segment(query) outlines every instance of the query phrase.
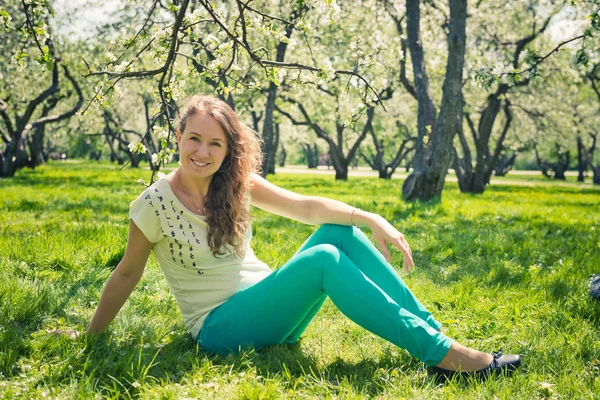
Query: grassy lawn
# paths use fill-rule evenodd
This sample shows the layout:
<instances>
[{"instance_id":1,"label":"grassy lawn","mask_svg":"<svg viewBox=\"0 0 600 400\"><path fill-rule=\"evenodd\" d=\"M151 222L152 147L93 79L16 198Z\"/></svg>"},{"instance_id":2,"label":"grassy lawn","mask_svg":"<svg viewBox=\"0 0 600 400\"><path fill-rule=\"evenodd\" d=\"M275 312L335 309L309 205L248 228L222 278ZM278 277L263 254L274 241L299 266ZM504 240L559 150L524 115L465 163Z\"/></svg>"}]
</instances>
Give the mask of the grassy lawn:
<instances>
[{"instance_id":1,"label":"grassy lawn","mask_svg":"<svg viewBox=\"0 0 600 400\"><path fill-rule=\"evenodd\" d=\"M0 398L140 398L144 399L211 398L271 399L280 398L361 398L526 399L540 398L583 399L600 398L600 304L588 299L586 281L590 274L600 272L600 188L543 184L527 186L493 185L481 196L459 194L456 183L448 183L441 203L406 204L398 200L402 181L352 177L346 182L335 182L332 176L281 174L269 178L272 182L300 193L331 197L380 214L392 221L406 236L413 250L417 270L410 274L401 273L407 284L444 325L445 333L468 346L489 352L502 348L505 353L520 353L525 363L513 378L485 382L454 382L438 387L426 374L424 365L393 345L369 333L344 317L328 299L299 343L222 357L203 352L188 335L174 300L153 256L138 287L106 333L93 338L71 339L47 335L45 330L55 328L84 330L94 312L104 283L123 255L126 243L128 205L144 188L134 181L139 178L149 179L149 171L124 169L109 164L53 164L31 171L20 171L14 179L0 180ZM315 228L255 210L253 247L260 258L274 269L285 262ZM401 253L395 251L392 264L401 270Z\"/></svg>"}]
</instances>

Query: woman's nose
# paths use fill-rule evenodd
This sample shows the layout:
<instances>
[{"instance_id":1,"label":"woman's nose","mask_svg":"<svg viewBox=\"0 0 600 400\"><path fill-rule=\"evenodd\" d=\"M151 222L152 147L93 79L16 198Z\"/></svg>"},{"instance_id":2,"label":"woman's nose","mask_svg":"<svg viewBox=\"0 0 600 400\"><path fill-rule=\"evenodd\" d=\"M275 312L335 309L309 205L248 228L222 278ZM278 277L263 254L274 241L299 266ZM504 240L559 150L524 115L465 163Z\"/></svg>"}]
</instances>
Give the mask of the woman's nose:
<instances>
[{"instance_id":1,"label":"woman's nose","mask_svg":"<svg viewBox=\"0 0 600 400\"><path fill-rule=\"evenodd\" d=\"M209 154L209 150L208 145L204 143L200 143L197 147L196 150L196 154L200 156L206 156Z\"/></svg>"}]
</instances>

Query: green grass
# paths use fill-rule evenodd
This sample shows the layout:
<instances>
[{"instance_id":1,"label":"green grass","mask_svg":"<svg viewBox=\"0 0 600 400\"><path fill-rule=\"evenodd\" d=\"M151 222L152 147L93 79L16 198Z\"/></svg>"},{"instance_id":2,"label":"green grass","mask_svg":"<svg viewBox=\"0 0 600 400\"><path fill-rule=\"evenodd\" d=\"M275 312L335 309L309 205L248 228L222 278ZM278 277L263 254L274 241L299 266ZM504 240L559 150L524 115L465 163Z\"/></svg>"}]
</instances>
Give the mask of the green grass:
<instances>
[{"instance_id":1,"label":"green grass","mask_svg":"<svg viewBox=\"0 0 600 400\"><path fill-rule=\"evenodd\" d=\"M20 171L14 179L0 180L0 398L166 398L230 398L253 399L290 398L361 398L528 399L537 398L588 399L600 397L600 304L588 299L586 281L590 274L600 271L600 189L575 185L492 186L482 195L462 195L454 183L448 183L441 203L406 204L398 200L402 181L385 181L374 178L351 178L346 182L335 182L332 176L276 175L270 181L299 193L332 197L380 214L392 221L408 238L415 258L416 270L410 274L400 273L414 292L445 326L445 332L461 343L485 351L502 350L523 355L524 365L514 377L481 383L454 382L440 387L427 377L424 366L408 354L347 320L328 299L298 345L280 346L223 357L202 352L190 337L153 255L138 287L106 333L93 338L71 339L47 335L44 330L55 328L84 330L94 312L104 283L125 252L128 204L144 189L134 180L149 177L149 172L107 165L54 163L32 171ZM255 210L253 247L259 257L274 268L285 262L315 228ZM393 252L393 264L400 270L401 253Z\"/></svg>"}]
</instances>

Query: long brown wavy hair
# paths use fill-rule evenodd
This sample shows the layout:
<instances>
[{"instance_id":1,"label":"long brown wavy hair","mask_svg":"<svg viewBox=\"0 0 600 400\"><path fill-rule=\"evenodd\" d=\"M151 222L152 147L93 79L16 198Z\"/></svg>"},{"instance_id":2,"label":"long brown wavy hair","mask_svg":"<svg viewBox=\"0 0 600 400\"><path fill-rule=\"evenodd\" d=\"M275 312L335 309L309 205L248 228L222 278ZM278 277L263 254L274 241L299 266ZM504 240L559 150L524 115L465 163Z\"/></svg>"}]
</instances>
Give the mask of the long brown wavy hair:
<instances>
[{"instance_id":1,"label":"long brown wavy hair","mask_svg":"<svg viewBox=\"0 0 600 400\"><path fill-rule=\"evenodd\" d=\"M228 143L228 152L222 164L211 180L205 204L207 216L208 232L208 243L214 257L225 255L225 249L235 252L240 258L244 257L243 246L243 236L248 229L250 220L249 199L246 192L249 188L249 178L252 173L260 173L262 155L260 140L255 132L241 123L237 116L230 106L222 100L209 96L192 96L180 112L178 127L182 135L185 130L186 124L189 117L196 114L207 114L213 117L220 125L227 137Z\"/></svg>"}]
</instances>

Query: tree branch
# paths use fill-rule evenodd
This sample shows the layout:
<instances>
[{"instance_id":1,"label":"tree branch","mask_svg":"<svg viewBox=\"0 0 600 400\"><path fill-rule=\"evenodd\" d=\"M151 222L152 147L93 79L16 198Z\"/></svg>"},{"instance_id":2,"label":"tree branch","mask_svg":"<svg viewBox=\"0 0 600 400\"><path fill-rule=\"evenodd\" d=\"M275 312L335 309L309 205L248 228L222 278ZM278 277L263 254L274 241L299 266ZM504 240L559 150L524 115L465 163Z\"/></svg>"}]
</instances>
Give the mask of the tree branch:
<instances>
[{"instance_id":1,"label":"tree branch","mask_svg":"<svg viewBox=\"0 0 600 400\"><path fill-rule=\"evenodd\" d=\"M582 39L585 35L581 35L562 42L558 45L551 51L543 57L539 58L535 63L528 68L524 70L516 72L504 72L498 75L498 78L509 74L514 75L519 75L531 71L544 61L549 57L556 52L563 46L578 39Z\"/></svg>"},{"instance_id":2,"label":"tree branch","mask_svg":"<svg viewBox=\"0 0 600 400\"><path fill-rule=\"evenodd\" d=\"M353 159L358 148L364 139L371 128L374 115L374 107L369 107L367 110L367 120L363 128L362 132L353 145L349 151L346 160L351 160Z\"/></svg>"},{"instance_id":3,"label":"tree branch","mask_svg":"<svg viewBox=\"0 0 600 400\"><path fill-rule=\"evenodd\" d=\"M23 10L26 17L27 24L33 36L37 46L44 57L45 53L40 43L39 43L33 22L30 18L30 16L28 12L28 8L33 6L30 6L26 5L24 0L21 1L21 2L23 6Z\"/></svg>"},{"instance_id":4,"label":"tree branch","mask_svg":"<svg viewBox=\"0 0 600 400\"><path fill-rule=\"evenodd\" d=\"M600 69L600 63L599 63L595 65L590 73L586 73L586 77L587 77L591 84L593 89L597 96L599 101L600 101L600 89L597 87L596 82L597 78L596 75L596 71Z\"/></svg>"},{"instance_id":5,"label":"tree branch","mask_svg":"<svg viewBox=\"0 0 600 400\"><path fill-rule=\"evenodd\" d=\"M84 76L86 77L99 75L103 75L111 77L128 78L141 78L154 76L162 73L164 78L176 56L176 49L178 46L178 34L182 24L187 8L189 4L189 0L183 0L177 15L173 28L169 50L166 60L162 67L154 70L144 71L139 71L120 73L105 71L92 72ZM148 43L142 50L148 47Z\"/></svg>"},{"instance_id":6,"label":"tree branch","mask_svg":"<svg viewBox=\"0 0 600 400\"><path fill-rule=\"evenodd\" d=\"M508 132L511 123L513 118L510 108L511 103L507 99L504 104L503 110L506 118L504 126L500 136L499 136L497 140L496 145L493 156L492 165L491 163L493 169L496 165L500 155L504 148L503 143Z\"/></svg>"},{"instance_id":7,"label":"tree branch","mask_svg":"<svg viewBox=\"0 0 600 400\"><path fill-rule=\"evenodd\" d=\"M409 152L415 149L416 146L408 147L408 143L413 142L416 144L417 138L413 136L403 140L399 149L394 158L390 163L385 166L393 171L394 171Z\"/></svg>"},{"instance_id":8,"label":"tree branch","mask_svg":"<svg viewBox=\"0 0 600 400\"><path fill-rule=\"evenodd\" d=\"M268 13L261 12L248 6L248 4L253 0L249 0L245 3L239 0L235 0L238 4L238 6L241 6L249 10L266 18L282 22L287 25L292 25L290 26L295 27L295 23L293 22L288 21L284 19L267 14Z\"/></svg>"},{"instance_id":9,"label":"tree branch","mask_svg":"<svg viewBox=\"0 0 600 400\"><path fill-rule=\"evenodd\" d=\"M3 119L5 122L6 127L10 136L14 136L14 129L10 117L7 112L8 108L8 104L2 99L0 99L0 115Z\"/></svg>"},{"instance_id":10,"label":"tree branch","mask_svg":"<svg viewBox=\"0 0 600 400\"><path fill-rule=\"evenodd\" d=\"M541 28L537 32L534 30L531 35L528 36L519 40L515 44L516 46L513 58L513 68L516 69L518 68L520 55L522 51L527 45L534 40L541 34L545 31L554 15L552 14L545 20Z\"/></svg>"},{"instance_id":11,"label":"tree branch","mask_svg":"<svg viewBox=\"0 0 600 400\"><path fill-rule=\"evenodd\" d=\"M457 132L461 145L463 152L463 165L465 168L472 168L472 155L467 141L465 136L463 127L461 123ZM474 129L473 123L468 116L468 113L465 113L470 128L475 136L476 136Z\"/></svg>"},{"instance_id":12,"label":"tree branch","mask_svg":"<svg viewBox=\"0 0 600 400\"><path fill-rule=\"evenodd\" d=\"M401 39L401 48L404 56L400 60L400 70L399 77L401 82L407 91L413 98L417 99L417 94L415 89L408 79L406 75L406 66L407 46L407 42L403 35L404 31L402 24L404 17L398 17L395 12L391 10L392 5L389 0L384 0L384 7L389 16L392 18L396 26L397 31Z\"/></svg>"},{"instance_id":13,"label":"tree branch","mask_svg":"<svg viewBox=\"0 0 600 400\"><path fill-rule=\"evenodd\" d=\"M301 103L291 98L283 98L283 100L289 103L294 104L297 106L299 110L302 114L305 120L305 123L301 123L301 125L306 125L311 127L315 132L317 136L327 141L327 142L332 148L337 146L328 133L316 123L312 121L305 108ZM290 114L282 113L283 115L287 116ZM294 119L289 119L293 123Z\"/></svg>"},{"instance_id":14,"label":"tree branch","mask_svg":"<svg viewBox=\"0 0 600 400\"><path fill-rule=\"evenodd\" d=\"M4 143L8 144L10 141L10 137L7 136L3 129L0 129L0 136L2 139Z\"/></svg>"},{"instance_id":15,"label":"tree branch","mask_svg":"<svg viewBox=\"0 0 600 400\"><path fill-rule=\"evenodd\" d=\"M76 114L83 104L84 100L83 95L81 89L69 72L66 66L63 66L64 73L68 80L70 81L78 95L78 102L74 105L72 109L60 115L56 116L49 116L43 117L28 125L28 127L23 132L23 137L32 129L38 126L50 123L54 123L71 117ZM56 68L59 66L55 66Z\"/></svg>"},{"instance_id":16,"label":"tree branch","mask_svg":"<svg viewBox=\"0 0 600 400\"><path fill-rule=\"evenodd\" d=\"M17 117L17 123L16 130L22 130L27 124L38 105L45 101L49 97L55 94L59 89L58 62L55 62L54 67L52 74L52 84L46 90L41 93L34 99L29 103L24 114L20 117ZM51 39L47 40L50 55L54 58L54 49L53 44Z\"/></svg>"},{"instance_id":17,"label":"tree branch","mask_svg":"<svg viewBox=\"0 0 600 400\"><path fill-rule=\"evenodd\" d=\"M475 127L473 122L470 117L470 113L466 112L464 113L465 119L466 119L471 132L474 140L477 143L479 141L476 128Z\"/></svg>"}]
</instances>

